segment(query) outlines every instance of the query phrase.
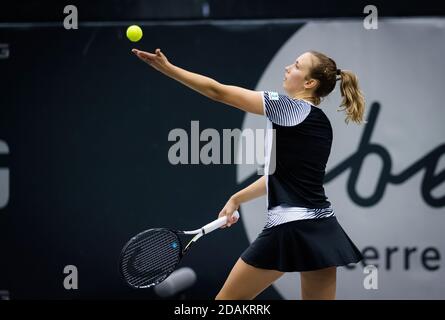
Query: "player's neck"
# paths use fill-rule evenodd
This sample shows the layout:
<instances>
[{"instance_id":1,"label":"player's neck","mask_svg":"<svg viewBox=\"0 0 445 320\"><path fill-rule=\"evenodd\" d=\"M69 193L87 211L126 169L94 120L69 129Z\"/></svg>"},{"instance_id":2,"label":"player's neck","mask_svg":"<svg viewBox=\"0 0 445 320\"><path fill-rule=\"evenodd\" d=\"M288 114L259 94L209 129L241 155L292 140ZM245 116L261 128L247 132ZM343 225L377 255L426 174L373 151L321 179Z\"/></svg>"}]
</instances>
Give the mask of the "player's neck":
<instances>
[{"instance_id":1,"label":"player's neck","mask_svg":"<svg viewBox=\"0 0 445 320\"><path fill-rule=\"evenodd\" d=\"M304 100L309 102L313 105L315 106L315 101L314 97L310 94L304 91L296 93L291 97L294 99L299 99Z\"/></svg>"}]
</instances>

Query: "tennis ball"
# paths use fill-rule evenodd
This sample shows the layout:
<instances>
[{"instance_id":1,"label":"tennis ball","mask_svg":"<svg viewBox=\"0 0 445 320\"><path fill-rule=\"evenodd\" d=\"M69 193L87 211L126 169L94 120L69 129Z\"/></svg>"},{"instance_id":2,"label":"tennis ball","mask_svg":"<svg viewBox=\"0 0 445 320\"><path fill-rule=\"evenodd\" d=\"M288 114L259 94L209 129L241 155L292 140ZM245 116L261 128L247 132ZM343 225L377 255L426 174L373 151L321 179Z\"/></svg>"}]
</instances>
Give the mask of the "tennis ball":
<instances>
[{"instance_id":1,"label":"tennis ball","mask_svg":"<svg viewBox=\"0 0 445 320\"><path fill-rule=\"evenodd\" d=\"M128 39L133 42L137 42L138 41L142 38L143 34L142 30L139 26L135 25L132 25L128 27L126 33Z\"/></svg>"}]
</instances>

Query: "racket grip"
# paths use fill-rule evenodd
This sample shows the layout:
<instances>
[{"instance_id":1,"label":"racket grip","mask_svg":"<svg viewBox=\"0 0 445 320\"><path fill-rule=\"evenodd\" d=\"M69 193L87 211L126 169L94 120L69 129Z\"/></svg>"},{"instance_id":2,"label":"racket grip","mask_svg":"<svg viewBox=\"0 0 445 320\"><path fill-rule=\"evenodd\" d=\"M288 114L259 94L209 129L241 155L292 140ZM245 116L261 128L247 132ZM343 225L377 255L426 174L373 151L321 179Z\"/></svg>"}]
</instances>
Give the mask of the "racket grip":
<instances>
[{"instance_id":1,"label":"racket grip","mask_svg":"<svg viewBox=\"0 0 445 320\"><path fill-rule=\"evenodd\" d=\"M207 234L219 228L227 223L227 216L226 216L219 218L202 227L203 231L204 229L204 234ZM239 219L240 216L238 211L236 210L232 215L238 219Z\"/></svg>"}]
</instances>

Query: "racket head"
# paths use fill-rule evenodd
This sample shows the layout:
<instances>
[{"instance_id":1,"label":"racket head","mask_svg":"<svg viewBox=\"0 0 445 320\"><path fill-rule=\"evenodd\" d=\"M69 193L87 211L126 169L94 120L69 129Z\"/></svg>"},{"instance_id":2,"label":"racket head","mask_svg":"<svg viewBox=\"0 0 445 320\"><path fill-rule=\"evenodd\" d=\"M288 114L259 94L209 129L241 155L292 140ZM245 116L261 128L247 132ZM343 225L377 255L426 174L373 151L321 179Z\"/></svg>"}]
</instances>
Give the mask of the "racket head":
<instances>
[{"instance_id":1,"label":"racket head","mask_svg":"<svg viewBox=\"0 0 445 320\"><path fill-rule=\"evenodd\" d=\"M144 231L131 238L125 245L122 250L120 256L120 271L123 278L128 285L133 288L147 288L158 284L167 278L176 268L182 257L183 247L177 233L173 230L162 228L157 228Z\"/></svg>"}]
</instances>

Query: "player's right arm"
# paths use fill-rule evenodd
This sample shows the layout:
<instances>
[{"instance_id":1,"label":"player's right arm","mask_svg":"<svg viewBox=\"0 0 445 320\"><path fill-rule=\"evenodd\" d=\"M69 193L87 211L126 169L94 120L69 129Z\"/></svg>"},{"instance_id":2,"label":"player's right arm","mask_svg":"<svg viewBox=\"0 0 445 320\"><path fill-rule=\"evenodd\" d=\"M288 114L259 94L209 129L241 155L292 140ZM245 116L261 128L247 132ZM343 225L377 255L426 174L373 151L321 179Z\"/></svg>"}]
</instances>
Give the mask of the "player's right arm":
<instances>
[{"instance_id":1,"label":"player's right arm","mask_svg":"<svg viewBox=\"0 0 445 320\"><path fill-rule=\"evenodd\" d=\"M262 92L250 90L235 86L222 84L211 78L188 71L171 64L160 49L156 49L155 54L133 49L133 53L137 55L140 59L167 76L213 100L226 104L250 113L259 114L264 114L263 105L263 97Z\"/></svg>"}]
</instances>

